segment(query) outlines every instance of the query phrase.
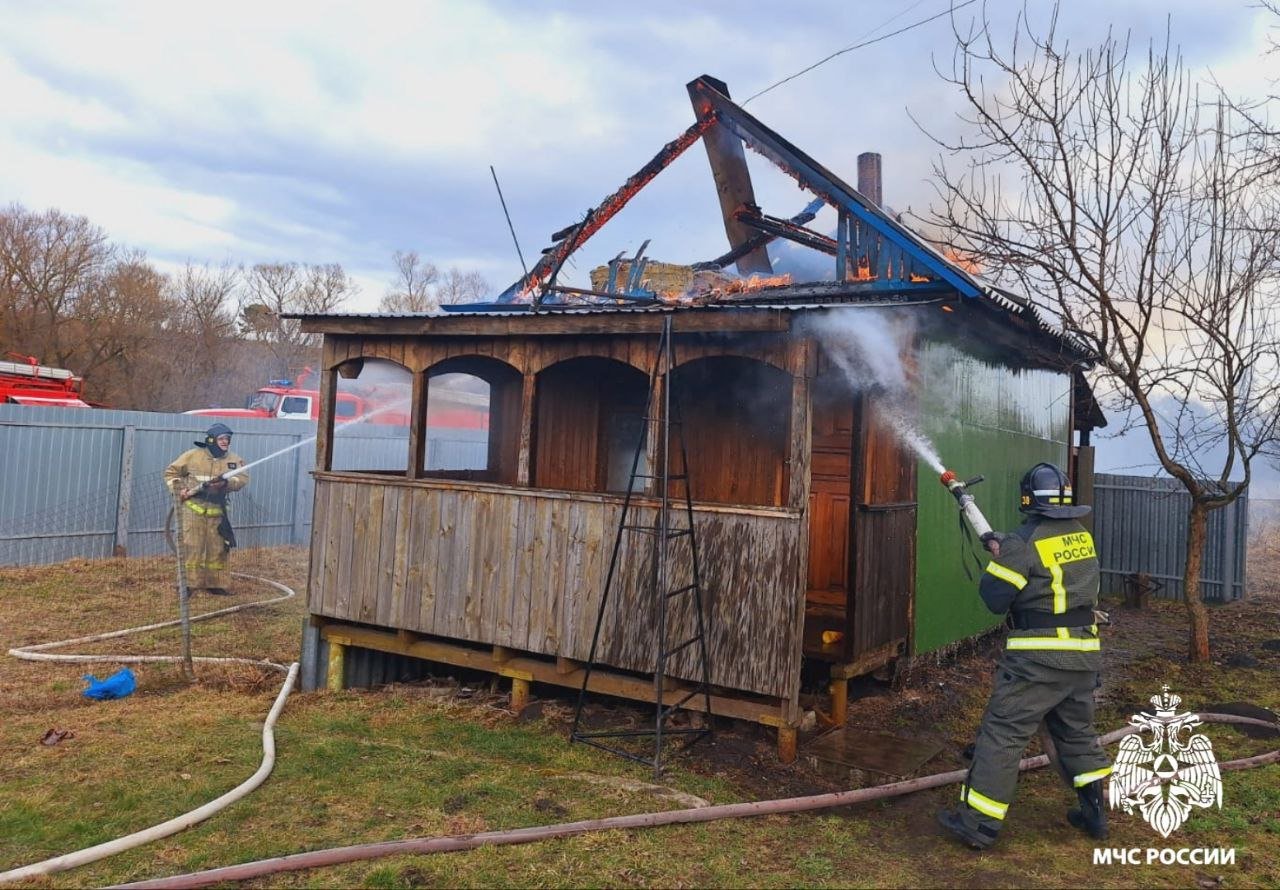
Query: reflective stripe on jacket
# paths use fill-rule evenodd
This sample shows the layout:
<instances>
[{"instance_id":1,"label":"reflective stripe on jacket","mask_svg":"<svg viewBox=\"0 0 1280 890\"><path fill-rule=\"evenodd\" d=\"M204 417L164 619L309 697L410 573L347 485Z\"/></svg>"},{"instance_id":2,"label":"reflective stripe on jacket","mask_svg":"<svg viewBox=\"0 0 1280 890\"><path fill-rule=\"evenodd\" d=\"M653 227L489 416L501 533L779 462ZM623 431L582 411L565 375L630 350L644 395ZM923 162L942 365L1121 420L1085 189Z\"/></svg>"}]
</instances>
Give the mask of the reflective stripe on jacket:
<instances>
[{"instance_id":1,"label":"reflective stripe on jacket","mask_svg":"<svg viewBox=\"0 0 1280 890\"><path fill-rule=\"evenodd\" d=\"M1100 573L1093 540L1090 534L1078 521L1030 517L1016 532L1001 537L1001 554L989 563L980 581L979 592L989 609L996 614L1030 611L1059 615L1077 609L1091 610L1097 606ZM1037 653L1036 660L1069 670L1098 670L1100 666L1100 644L1095 624L1081 626L1019 629L1011 630L1005 647L1008 652Z\"/></svg>"}]
</instances>

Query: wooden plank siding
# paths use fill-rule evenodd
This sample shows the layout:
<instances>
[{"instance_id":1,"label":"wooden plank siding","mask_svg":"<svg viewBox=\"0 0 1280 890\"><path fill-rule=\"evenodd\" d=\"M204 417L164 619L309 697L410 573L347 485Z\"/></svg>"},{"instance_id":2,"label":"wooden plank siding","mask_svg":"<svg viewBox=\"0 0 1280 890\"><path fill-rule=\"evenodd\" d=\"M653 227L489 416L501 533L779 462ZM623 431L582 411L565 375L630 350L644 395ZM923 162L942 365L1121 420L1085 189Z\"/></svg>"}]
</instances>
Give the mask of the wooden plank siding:
<instances>
[{"instance_id":1,"label":"wooden plank siding","mask_svg":"<svg viewBox=\"0 0 1280 890\"><path fill-rule=\"evenodd\" d=\"M310 612L329 618L378 625L586 662L621 506L620 497L513 489L484 484L317 473L317 534L313 546ZM698 507L695 512L713 684L794 701L798 692L801 629L794 618L803 602L804 515L800 510ZM616 668L650 673L654 666L652 599L643 595L651 566L649 536L628 533L597 660ZM687 639L695 630L687 596L671 607L669 645ZM671 583L686 583L691 570L687 537L672 542ZM669 672L682 679L698 680L694 646L674 657ZM636 511L637 523L653 522L656 507L643 503Z\"/></svg>"},{"instance_id":2,"label":"wooden plank siding","mask_svg":"<svg viewBox=\"0 0 1280 890\"><path fill-rule=\"evenodd\" d=\"M859 401L863 436L862 455L855 476L854 496L857 510L853 535L852 640L846 657L851 660L884 646L907 641L915 588L916 462L894 429L892 418L866 397Z\"/></svg>"}]
</instances>

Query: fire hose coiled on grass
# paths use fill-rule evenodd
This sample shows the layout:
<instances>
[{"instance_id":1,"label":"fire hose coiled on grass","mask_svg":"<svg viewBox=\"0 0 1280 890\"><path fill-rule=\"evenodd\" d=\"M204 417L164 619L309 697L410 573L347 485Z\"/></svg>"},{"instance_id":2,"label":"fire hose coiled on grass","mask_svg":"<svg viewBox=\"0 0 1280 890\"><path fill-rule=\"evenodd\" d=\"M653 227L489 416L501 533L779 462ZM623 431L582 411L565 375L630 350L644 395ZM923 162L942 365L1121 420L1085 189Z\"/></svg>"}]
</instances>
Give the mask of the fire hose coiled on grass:
<instances>
[{"instance_id":1,"label":"fire hose coiled on grass","mask_svg":"<svg viewBox=\"0 0 1280 890\"><path fill-rule=\"evenodd\" d=\"M285 673L286 677L263 726L262 734L263 758L255 773L235 788L196 809L159 824L108 842L0 873L0 884L63 871L100 860L124 851L171 835L197 824L246 796L262 784L272 771L275 758L274 725L295 682L300 667L296 662L287 667L272 661L244 658L203 656L192 659L201 663L245 664L265 667ZM46 651L66 646L99 641L176 626L180 619L65 640L10 649L8 655L24 660L75 663L109 662L129 663L181 662L182 656L104 655L59 654ZM191 621L205 620L253 607L277 603L295 596L295 591L283 584L253 575L232 573L239 577L258 581L283 592L282 596L237 605L191 617Z\"/></svg>"}]
</instances>

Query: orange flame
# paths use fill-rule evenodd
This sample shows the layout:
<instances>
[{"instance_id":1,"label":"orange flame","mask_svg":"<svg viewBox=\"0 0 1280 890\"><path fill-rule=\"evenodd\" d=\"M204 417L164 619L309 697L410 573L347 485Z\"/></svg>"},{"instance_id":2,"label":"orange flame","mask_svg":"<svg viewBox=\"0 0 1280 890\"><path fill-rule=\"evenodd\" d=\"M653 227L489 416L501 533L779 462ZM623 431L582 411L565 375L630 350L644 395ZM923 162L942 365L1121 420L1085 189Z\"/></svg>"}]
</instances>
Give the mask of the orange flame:
<instances>
[{"instance_id":1,"label":"orange flame","mask_svg":"<svg viewBox=\"0 0 1280 890\"><path fill-rule=\"evenodd\" d=\"M784 274L772 276L763 276L754 274L746 279L736 279L732 281L724 288L723 293L729 294L753 292L765 288L787 286L792 283L792 275Z\"/></svg>"},{"instance_id":2,"label":"orange flame","mask_svg":"<svg viewBox=\"0 0 1280 890\"><path fill-rule=\"evenodd\" d=\"M978 258L971 254L962 253L951 247L943 247L941 251L945 259L970 274L980 274L982 270L981 264Z\"/></svg>"}]
</instances>

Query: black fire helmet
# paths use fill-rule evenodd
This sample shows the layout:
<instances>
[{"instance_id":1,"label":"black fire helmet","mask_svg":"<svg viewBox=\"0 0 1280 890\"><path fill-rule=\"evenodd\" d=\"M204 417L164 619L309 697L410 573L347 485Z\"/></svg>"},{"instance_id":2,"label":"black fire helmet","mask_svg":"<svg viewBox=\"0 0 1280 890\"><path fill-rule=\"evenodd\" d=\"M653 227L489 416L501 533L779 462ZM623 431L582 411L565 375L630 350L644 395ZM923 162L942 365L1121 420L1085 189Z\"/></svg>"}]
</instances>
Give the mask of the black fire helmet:
<instances>
[{"instance_id":1,"label":"black fire helmet","mask_svg":"<svg viewBox=\"0 0 1280 890\"><path fill-rule=\"evenodd\" d=\"M1087 515L1092 511L1090 506L1076 506L1070 481L1064 472L1053 464L1042 462L1032 467L1022 478L1020 484L1020 510L1025 513L1035 514L1055 519L1076 519Z\"/></svg>"},{"instance_id":2,"label":"black fire helmet","mask_svg":"<svg viewBox=\"0 0 1280 890\"><path fill-rule=\"evenodd\" d=\"M205 436L203 441L196 441L194 444L201 447L211 448L216 448L216 439L220 436L232 436L233 434L230 428L221 423L215 423L205 431Z\"/></svg>"}]
</instances>

